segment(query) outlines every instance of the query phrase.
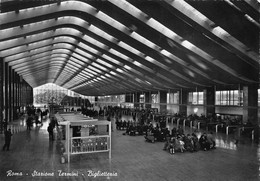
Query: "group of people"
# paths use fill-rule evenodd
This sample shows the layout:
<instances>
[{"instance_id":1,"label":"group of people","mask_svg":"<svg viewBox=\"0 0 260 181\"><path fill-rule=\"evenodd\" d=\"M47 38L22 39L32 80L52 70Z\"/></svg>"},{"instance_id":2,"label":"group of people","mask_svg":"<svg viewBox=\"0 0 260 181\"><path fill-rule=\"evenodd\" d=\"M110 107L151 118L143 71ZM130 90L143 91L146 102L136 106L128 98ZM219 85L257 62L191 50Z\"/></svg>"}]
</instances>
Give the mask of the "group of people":
<instances>
[{"instance_id":1,"label":"group of people","mask_svg":"<svg viewBox=\"0 0 260 181\"><path fill-rule=\"evenodd\" d=\"M48 115L49 112L48 109L45 109L43 112L40 108L36 109L35 107L27 107L27 114L28 116L26 120L27 130L31 130L31 126L32 128L34 121L37 127L38 124L42 124L43 117Z\"/></svg>"},{"instance_id":2,"label":"group of people","mask_svg":"<svg viewBox=\"0 0 260 181\"><path fill-rule=\"evenodd\" d=\"M148 129L147 126L138 124L131 122L130 122L129 126L127 123L126 132L124 134L132 136L139 135L143 135L146 130Z\"/></svg>"},{"instance_id":3,"label":"group of people","mask_svg":"<svg viewBox=\"0 0 260 181\"><path fill-rule=\"evenodd\" d=\"M116 123L115 121L116 127L116 129L119 130L125 130L131 126L129 125L133 125L134 124L133 121L127 120L129 121L123 120L125 121L121 120L119 121L118 117L117 119L116 117Z\"/></svg>"},{"instance_id":4,"label":"group of people","mask_svg":"<svg viewBox=\"0 0 260 181\"><path fill-rule=\"evenodd\" d=\"M168 136L164 145L164 147L163 149L168 151L172 154L176 152L176 151L185 152L183 151L195 152L201 150L202 150L206 151L211 149L215 149L216 143L215 145L215 141L213 137L213 133L212 132L208 133L209 134L203 133L199 139L195 133L185 135L185 134L179 135L181 134L177 134L177 136Z\"/></svg>"},{"instance_id":5,"label":"group of people","mask_svg":"<svg viewBox=\"0 0 260 181\"><path fill-rule=\"evenodd\" d=\"M48 113L49 112L47 108L45 111L41 111L41 109L39 108L37 109L33 106L27 106L27 107L26 111L28 116L26 120L27 130L30 131L32 126L34 122L34 120L36 125L43 122L39 121L42 120L44 115L45 117ZM9 151L10 147L11 139L13 135L10 128L8 130L7 127L7 123L5 120L6 124L4 127L5 141L5 143L2 149L4 152L5 150ZM56 124L55 120L53 120L51 125L52 125ZM53 135L53 133L51 134ZM51 137L53 138L53 136ZM5 116L4 117L5 119Z\"/></svg>"},{"instance_id":6,"label":"group of people","mask_svg":"<svg viewBox=\"0 0 260 181\"><path fill-rule=\"evenodd\" d=\"M197 137L196 133L189 134L185 135L183 129L180 125L178 128L174 127L171 131L167 128L158 126L158 124L155 128L151 123L147 128L145 136L146 141L154 142L157 141L165 141L164 147L163 149L168 151L172 154L176 152L177 151L182 152L186 151L193 152L201 150L208 151L206 150L214 149L216 145L215 141L213 137L213 133L211 132L210 131L207 135L206 133L201 134L200 138Z\"/></svg>"},{"instance_id":7,"label":"group of people","mask_svg":"<svg viewBox=\"0 0 260 181\"><path fill-rule=\"evenodd\" d=\"M136 121L131 120L125 121L127 120L121 121L123 120L116 119L115 125L116 123L116 129L119 130L125 130L125 133L122 134L127 135L133 136L146 134L148 129L152 127L151 126L145 123L146 124L142 124ZM156 136L156 138L157 136L159 141L161 134L156 131L154 131Z\"/></svg>"},{"instance_id":8,"label":"group of people","mask_svg":"<svg viewBox=\"0 0 260 181\"><path fill-rule=\"evenodd\" d=\"M170 130L167 128L158 126L158 124L155 128L151 123L149 126L148 124L148 129L146 130L145 137L146 141L152 141L150 142L161 141L165 141L166 139L170 134Z\"/></svg>"}]
</instances>

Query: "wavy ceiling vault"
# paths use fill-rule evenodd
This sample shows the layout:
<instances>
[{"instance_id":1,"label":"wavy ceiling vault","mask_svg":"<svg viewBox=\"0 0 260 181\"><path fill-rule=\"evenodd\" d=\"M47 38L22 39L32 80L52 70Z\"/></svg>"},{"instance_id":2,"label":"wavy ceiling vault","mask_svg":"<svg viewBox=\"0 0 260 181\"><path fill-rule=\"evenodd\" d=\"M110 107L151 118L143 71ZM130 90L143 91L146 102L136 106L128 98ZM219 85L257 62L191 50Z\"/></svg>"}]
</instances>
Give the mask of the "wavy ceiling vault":
<instances>
[{"instance_id":1,"label":"wavy ceiling vault","mask_svg":"<svg viewBox=\"0 0 260 181\"><path fill-rule=\"evenodd\" d=\"M182 88L209 87L213 85L222 85L227 86L237 84L246 84L259 83L259 4L249 0L238 2L225 1L207 2L201 3L187 0L145 1L132 0L127 1L110 0L106 1L65 1L40 3L27 1L21 3L14 1L3 1L1 5L0 56L20 75L34 88L47 83L54 83L84 95L97 95L120 94L132 92L165 90ZM230 17L240 18L241 22L227 20L221 21L223 15L217 11L230 11ZM231 28L232 26L249 30L239 34ZM206 7L211 9L213 5L216 11L205 11Z\"/></svg>"}]
</instances>

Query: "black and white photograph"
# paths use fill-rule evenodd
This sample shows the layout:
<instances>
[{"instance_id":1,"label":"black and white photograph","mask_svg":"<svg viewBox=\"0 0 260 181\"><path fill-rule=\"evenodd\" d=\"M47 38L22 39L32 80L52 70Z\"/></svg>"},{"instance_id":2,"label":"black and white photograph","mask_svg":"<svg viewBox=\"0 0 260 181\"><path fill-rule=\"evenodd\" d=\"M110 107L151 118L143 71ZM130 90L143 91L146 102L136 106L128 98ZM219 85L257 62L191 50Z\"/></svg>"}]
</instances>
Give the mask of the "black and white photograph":
<instances>
[{"instance_id":1,"label":"black and white photograph","mask_svg":"<svg viewBox=\"0 0 260 181\"><path fill-rule=\"evenodd\" d=\"M259 142L260 106L260 0L0 0L0 181L256 181L260 180L260 146Z\"/></svg>"}]
</instances>

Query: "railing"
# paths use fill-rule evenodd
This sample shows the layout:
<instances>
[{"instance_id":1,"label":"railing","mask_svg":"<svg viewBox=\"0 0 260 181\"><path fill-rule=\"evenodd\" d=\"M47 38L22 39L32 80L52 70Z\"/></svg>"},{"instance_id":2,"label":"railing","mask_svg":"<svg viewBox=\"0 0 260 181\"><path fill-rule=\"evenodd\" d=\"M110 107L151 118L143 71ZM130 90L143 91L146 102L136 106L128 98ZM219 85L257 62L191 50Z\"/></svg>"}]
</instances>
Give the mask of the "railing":
<instances>
[{"instance_id":1,"label":"railing","mask_svg":"<svg viewBox=\"0 0 260 181\"><path fill-rule=\"evenodd\" d=\"M70 150L71 154L82 154L87 153L102 152L106 152L110 150L109 145L109 135L100 135L96 136L80 137L75 137L71 138L71 145Z\"/></svg>"}]
</instances>

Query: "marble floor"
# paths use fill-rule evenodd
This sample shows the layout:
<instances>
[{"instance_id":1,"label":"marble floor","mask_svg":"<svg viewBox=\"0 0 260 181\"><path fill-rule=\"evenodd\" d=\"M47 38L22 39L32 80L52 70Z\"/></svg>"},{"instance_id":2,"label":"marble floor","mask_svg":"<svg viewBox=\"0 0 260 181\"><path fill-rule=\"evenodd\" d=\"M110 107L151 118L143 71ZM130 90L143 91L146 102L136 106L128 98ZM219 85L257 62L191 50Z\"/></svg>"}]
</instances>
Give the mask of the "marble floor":
<instances>
[{"instance_id":1,"label":"marble floor","mask_svg":"<svg viewBox=\"0 0 260 181\"><path fill-rule=\"evenodd\" d=\"M13 135L11 144L10 151L0 151L0 181L11 180L22 180L26 181L43 180L84 180L107 180L130 181L161 181L165 180L174 181L188 181L192 180L199 181L230 181L260 180L260 146L254 143L249 139L245 138L241 138L238 144L234 144L234 136L222 133L214 134L216 139L217 149L209 151L201 151L194 153L176 153L172 155L163 150L163 142L157 142L153 143L145 142L144 136L131 136L123 135L123 131L116 130L115 125L112 134L112 159L109 160L108 153L96 154L74 155L72 156L70 164L66 163L62 164L56 146L56 141L50 142L48 138L47 126L49 119L45 120L43 125L38 127L34 126L31 131L26 131L24 119L21 119L13 124L20 125L20 129ZM4 145L4 136L0 134L0 144ZM191 132L190 128L186 128L185 133ZM130 117L125 117L126 121ZM170 127L175 125L169 125Z\"/></svg>"}]
</instances>

